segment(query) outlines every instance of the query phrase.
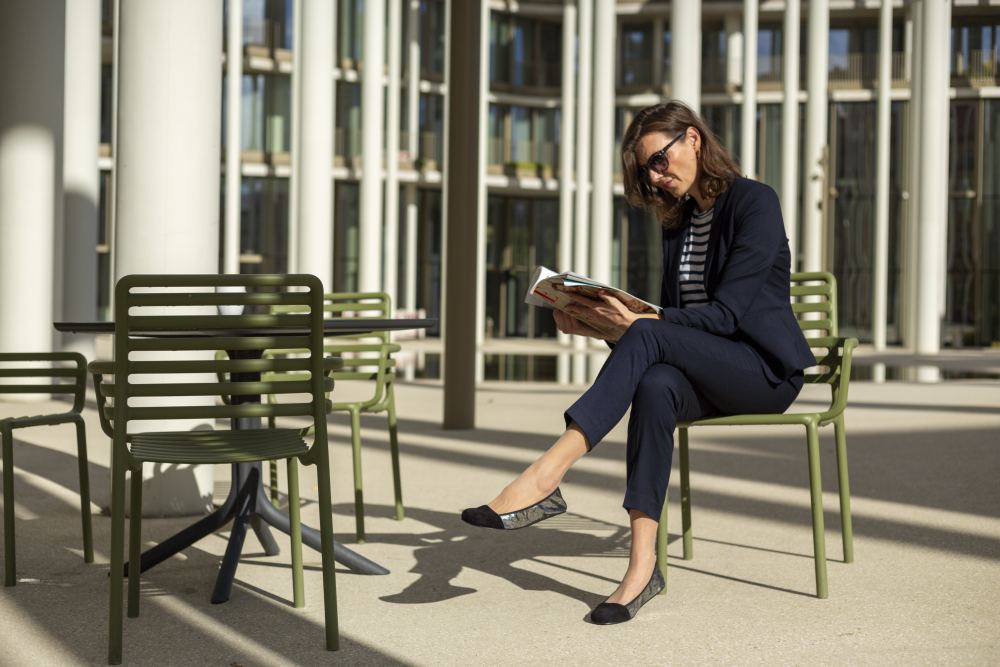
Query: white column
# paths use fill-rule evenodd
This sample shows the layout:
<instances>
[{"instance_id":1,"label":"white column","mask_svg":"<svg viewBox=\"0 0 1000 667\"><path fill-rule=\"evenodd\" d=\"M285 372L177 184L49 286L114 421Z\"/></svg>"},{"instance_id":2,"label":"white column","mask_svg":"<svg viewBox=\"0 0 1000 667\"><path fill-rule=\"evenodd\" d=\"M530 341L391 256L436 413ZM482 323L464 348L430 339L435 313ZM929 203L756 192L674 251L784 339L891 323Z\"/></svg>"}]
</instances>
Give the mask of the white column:
<instances>
[{"instance_id":1,"label":"white column","mask_svg":"<svg viewBox=\"0 0 1000 667\"><path fill-rule=\"evenodd\" d=\"M296 162L298 185L298 271L319 276L328 291L333 287L333 181L331 173L333 160L334 90L333 72L336 11L335 4L326 0L301 0L301 38L298 46L301 50L301 75L299 108L300 138L299 155Z\"/></svg>"},{"instance_id":2,"label":"white column","mask_svg":"<svg viewBox=\"0 0 1000 667\"><path fill-rule=\"evenodd\" d=\"M291 116L290 137L290 157L288 191L288 212L287 233L288 245L287 268L289 273L299 273L299 215L300 207L299 200L300 188L299 167L301 148L301 107L302 95L301 91L302 53L301 43L302 35L302 0L291 0L293 9L292 60L292 70L290 82L290 112Z\"/></svg>"},{"instance_id":3,"label":"white column","mask_svg":"<svg viewBox=\"0 0 1000 667\"><path fill-rule=\"evenodd\" d=\"M900 286L902 290L902 307L901 319L903 344L910 350L916 350L917 313L919 308L920 295L917 289L918 257L917 231L920 225L919 204L921 146L920 123L922 90L923 10L924 0L913 0L910 6L910 14L912 25L912 50L910 76L910 97L908 105L907 134L904 157L907 168L907 218L904 230L904 255L902 265L903 279Z\"/></svg>"},{"instance_id":4,"label":"white column","mask_svg":"<svg viewBox=\"0 0 1000 667\"><path fill-rule=\"evenodd\" d=\"M241 136L243 36L242 31L243 15L242 1L230 0L227 5L226 91L225 182L225 193L222 272L236 274L240 272L239 260L241 237Z\"/></svg>"},{"instance_id":5,"label":"white column","mask_svg":"<svg viewBox=\"0 0 1000 667\"><path fill-rule=\"evenodd\" d=\"M400 89L401 75L402 9L401 4L403 0L388 0L388 79L386 117L385 214L385 227L382 289L389 294L393 308L400 308L397 299L397 280L399 213L399 165L401 93Z\"/></svg>"},{"instance_id":6,"label":"white column","mask_svg":"<svg viewBox=\"0 0 1000 667\"><path fill-rule=\"evenodd\" d=\"M740 164L743 172L750 178L756 178L757 102L757 54L758 8L757 0L744 0L743 27L743 98L741 110L741 139Z\"/></svg>"},{"instance_id":7,"label":"white column","mask_svg":"<svg viewBox=\"0 0 1000 667\"><path fill-rule=\"evenodd\" d=\"M573 270L586 275L589 270L590 204L591 143L592 133L591 116L593 57L592 49L593 39L593 18L594 0L579 0L579 22L577 102L578 116L577 132L576 191ZM572 383L582 383L586 382L587 355L587 340L580 336L574 336L573 343Z\"/></svg>"},{"instance_id":8,"label":"white column","mask_svg":"<svg viewBox=\"0 0 1000 667\"><path fill-rule=\"evenodd\" d=\"M886 330L888 287L889 223L889 170L890 148L890 109L892 13L892 0L882 0L879 28L879 76L877 106L876 181L876 214L873 255L874 263L872 320L873 330L873 343L876 350L884 350L886 343Z\"/></svg>"},{"instance_id":9,"label":"white column","mask_svg":"<svg viewBox=\"0 0 1000 667\"><path fill-rule=\"evenodd\" d=\"M594 63L593 92L592 205L590 247L590 276L602 282L611 282L611 251L613 232L613 181L614 159L613 150L615 101L614 75L616 24L615 3L611 0L598 0L595 5L594 20ZM594 361L588 370L590 380L595 379L600 366L601 356L608 353L604 344L591 340L594 347L601 346L590 356Z\"/></svg>"},{"instance_id":10,"label":"white column","mask_svg":"<svg viewBox=\"0 0 1000 667\"><path fill-rule=\"evenodd\" d=\"M0 4L0 124L0 271L4 272L0 286L0 351L51 351L53 344L54 287L54 245L58 214L62 210L63 182L64 29L66 16L64 2L57 0L8 0Z\"/></svg>"},{"instance_id":11,"label":"white column","mask_svg":"<svg viewBox=\"0 0 1000 667\"><path fill-rule=\"evenodd\" d=\"M727 90L733 91L743 83L743 38L741 18L739 14L733 13L726 13L723 18L724 29L726 36L726 83Z\"/></svg>"},{"instance_id":12,"label":"white column","mask_svg":"<svg viewBox=\"0 0 1000 667\"><path fill-rule=\"evenodd\" d=\"M222 50L222 0L121 0L117 159L115 278L134 273L216 273L218 269L220 180L221 92L219 67ZM145 466L143 513L147 515L200 513L210 507L212 492L212 466ZM161 425L172 430L194 428L205 420L173 421Z\"/></svg>"},{"instance_id":13,"label":"white column","mask_svg":"<svg viewBox=\"0 0 1000 667\"><path fill-rule=\"evenodd\" d=\"M408 7L407 30L408 65L407 74L407 149L411 162L418 154L419 121L419 93L421 52L419 38L419 18L420 0L409 0ZM406 218L405 229L406 239L404 308L411 312L416 311L417 249L418 198L416 185L411 183L406 185Z\"/></svg>"},{"instance_id":14,"label":"white column","mask_svg":"<svg viewBox=\"0 0 1000 667\"><path fill-rule=\"evenodd\" d=\"M800 0L787 0L783 28L784 43L782 68L784 96L782 106L782 141L781 158L782 162L781 207L791 254L791 270L795 272L798 262L797 207L798 203L799 155L799 97Z\"/></svg>"},{"instance_id":15,"label":"white column","mask_svg":"<svg viewBox=\"0 0 1000 667\"><path fill-rule=\"evenodd\" d=\"M810 0L808 7L808 28L807 89L805 153L803 168L803 210L802 269L806 271L817 271L823 268L823 231L822 227L823 213L822 207L827 204L824 189L826 179L827 161L825 155L827 144L827 104L829 17L828 0Z\"/></svg>"},{"instance_id":16,"label":"white column","mask_svg":"<svg viewBox=\"0 0 1000 667\"><path fill-rule=\"evenodd\" d=\"M556 270L562 271L571 270L573 255L572 237L573 233L573 163L575 154L574 147L576 127L575 83L576 27L576 0L564 0L563 8L561 106L560 117L560 137L559 176L560 180L558 260ZM569 355L560 353L557 363L557 380L561 385L570 381ZM561 346L569 346L571 336L559 332L557 339Z\"/></svg>"},{"instance_id":17,"label":"white column","mask_svg":"<svg viewBox=\"0 0 1000 667\"><path fill-rule=\"evenodd\" d=\"M63 283L62 318L71 321L87 321L97 319L97 262L96 247L98 236L99 173L97 162L100 138L101 38L101 3L97 0L80 0L66 4L65 102L64 125L64 184ZM65 336L63 347L83 353L89 360L94 358L93 336Z\"/></svg>"},{"instance_id":18,"label":"white column","mask_svg":"<svg viewBox=\"0 0 1000 667\"><path fill-rule=\"evenodd\" d=\"M698 113L700 109L701 75L701 0L684 0L671 3L671 97L685 103ZM662 43L662 34L657 41L654 34L654 42L658 41Z\"/></svg>"},{"instance_id":19,"label":"white column","mask_svg":"<svg viewBox=\"0 0 1000 667\"><path fill-rule=\"evenodd\" d=\"M917 290L920 299L917 303L916 352L921 355L938 353L940 346L940 296L939 277L943 269L943 258L939 248L943 231L947 226L948 204L948 139L947 132L949 113L949 64L948 51L950 23L950 3L946 0L925 0L923 4L922 31L923 53L921 91L920 136L922 140L920 163L920 186L917 191L919 223L917 234L918 255Z\"/></svg>"},{"instance_id":20,"label":"white column","mask_svg":"<svg viewBox=\"0 0 1000 667\"><path fill-rule=\"evenodd\" d=\"M362 121L361 125L362 173L360 187L359 254L359 270L358 283L360 291L379 291L381 287L380 263L382 243L382 197L384 98L383 86L384 62L385 0L367 0L363 5L364 17L363 61L361 92Z\"/></svg>"}]
</instances>

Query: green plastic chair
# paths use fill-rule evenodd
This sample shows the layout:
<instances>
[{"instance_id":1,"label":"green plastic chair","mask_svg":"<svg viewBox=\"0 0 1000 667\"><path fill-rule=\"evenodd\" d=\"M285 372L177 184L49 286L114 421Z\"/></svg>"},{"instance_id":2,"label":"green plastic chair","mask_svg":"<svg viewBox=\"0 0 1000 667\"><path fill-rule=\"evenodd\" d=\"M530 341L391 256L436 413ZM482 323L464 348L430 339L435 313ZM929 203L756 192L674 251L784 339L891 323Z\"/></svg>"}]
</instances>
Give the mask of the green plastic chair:
<instances>
[{"instance_id":1,"label":"green plastic chair","mask_svg":"<svg viewBox=\"0 0 1000 667\"><path fill-rule=\"evenodd\" d=\"M130 563L140 563L142 468L144 462L184 464L221 464L286 459L290 500L289 509L294 606L304 605L297 461L317 467L322 553L326 649L337 650L339 643L335 583L329 461L325 418L332 381L324 377L322 284L312 275L132 275L118 281L115 293L115 359L110 369L91 366L99 380L99 403L105 424L112 433L112 519L109 664L119 664L122 659L122 613L125 477L131 471ZM279 416L308 417L314 444L307 446L302 429L255 429L200 431L135 431L135 424L144 420L268 418ZM193 396L258 396L267 392L290 398L278 404L232 402L212 405L175 404ZM295 358L255 358L215 359L217 350L244 351L265 350L306 350ZM129 569L128 616L139 616L139 567ZM215 306L228 304L262 308L262 312L237 315L216 315ZM278 370L296 373L290 381L248 380L244 374L268 376ZM170 406L133 405L138 397L162 397ZM182 358L149 360L149 353L183 352ZM217 286L244 286L246 293L213 293ZM270 314L269 307L295 305L300 312ZM265 327L265 332L241 335L238 331ZM199 375L168 380L163 377L178 373Z\"/></svg>"},{"instance_id":2,"label":"green plastic chair","mask_svg":"<svg viewBox=\"0 0 1000 667\"><path fill-rule=\"evenodd\" d=\"M4 514L4 552L5 566L4 585L10 587L16 585L14 506L13 429L45 425L49 426L73 423L76 427L84 555L85 563L93 563L93 548L85 422L81 416L86 390L86 360L81 354L70 352L49 353L0 353L0 377L18 384L0 384L0 394L71 394L74 402L68 411L59 413L5 418L0 420L0 442L2 446Z\"/></svg>"},{"instance_id":3,"label":"green plastic chair","mask_svg":"<svg viewBox=\"0 0 1000 667\"><path fill-rule=\"evenodd\" d=\"M816 593L818 598L828 598L828 592L819 444L819 427L833 424L835 434L844 562L854 562L844 414L847 403L853 351L859 343L856 338L837 337L836 280L828 271L791 274L792 308L817 358L817 366L805 373L805 383L828 384L831 391L830 405L826 410L806 413L750 414L719 417L678 423L678 432L684 561L693 559L689 470L688 429L698 426L792 425L805 427L808 459L812 517ZM657 554L662 574L667 577L667 505L665 501L658 529Z\"/></svg>"},{"instance_id":4,"label":"green plastic chair","mask_svg":"<svg viewBox=\"0 0 1000 667\"><path fill-rule=\"evenodd\" d=\"M353 473L355 497L356 541L362 544L365 540L364 510L361 456L361 430L360 417L362 413L387 413L395 503L395 520L401 520L406 516L402 500L396 413L394 397L395 362L391 355L401 349L399 345L390 342L388 331L377 331L327 337L324 346L325 354L339 359L341 367L330 374L335 381L362 381L372 383L372 392L360 400L332 402L331 411L349 412L351 422ZM349 293L328 293L324 295L324 307L327 317L386 318L391 317L391 306L388 294L377 292L353 292ZM274 503L278 502L277 467L272 463L270 470L271 498ZM296 307L279 307L274 311L293 311ZM268 402L277 402L277 396L269 395ZM269 419L269 427L274 427L274 419Z\"/></svg>"}]
</instances>

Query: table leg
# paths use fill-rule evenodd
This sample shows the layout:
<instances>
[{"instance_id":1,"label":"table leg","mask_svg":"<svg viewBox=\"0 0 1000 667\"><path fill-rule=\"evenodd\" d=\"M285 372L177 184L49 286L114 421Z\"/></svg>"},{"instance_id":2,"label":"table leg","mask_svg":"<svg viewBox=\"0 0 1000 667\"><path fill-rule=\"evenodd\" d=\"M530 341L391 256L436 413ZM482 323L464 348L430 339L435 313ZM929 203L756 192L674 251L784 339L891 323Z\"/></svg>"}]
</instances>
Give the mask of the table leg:
<instances>
[{"instance_id":1,"label":"table leg","mask_svg":"<svg viewBox=\"0 0 1000 667\"><path fill-rule=\"evenodd\" d=\"M228 602L246 534L247 527L253 512L256 495L255 491L259 481L256 469L252 468L247 475L245 484L240 488L236 502L237 512L215 586L211 600L213 604Z\"/></svg>"},{"instance_id":2,"label":"table leg","mask_svg":"<svg viewBox=\"0 0 1000 667\"><path fill-rule=\"evenodd\" d=\"M259 515L255 512L251 517L250 524L256 536L262 545L265 555L270 556L275 556L280 554L280 548L272 534L267 524L264 523Z\"/></svg>"}]
</instances>

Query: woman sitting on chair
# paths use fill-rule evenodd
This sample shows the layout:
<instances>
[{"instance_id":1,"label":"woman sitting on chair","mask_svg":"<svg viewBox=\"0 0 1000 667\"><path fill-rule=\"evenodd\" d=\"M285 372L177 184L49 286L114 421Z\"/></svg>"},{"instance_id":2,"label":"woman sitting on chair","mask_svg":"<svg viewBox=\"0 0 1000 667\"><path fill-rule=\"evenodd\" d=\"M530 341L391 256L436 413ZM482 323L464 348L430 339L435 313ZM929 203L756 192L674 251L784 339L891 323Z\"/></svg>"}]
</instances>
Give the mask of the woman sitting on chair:
<instances>
[{"instance_id":1,"label":"woman sitting on chair","mask_svg":"<svg viewBox=\"0 0 1000 667\"><path fill-rule=\"evenodd\" d=\"M609 293L596 300L577 294L567 312L553 311L559 331L605 340L614 347L593 385L565 412L566 430L555 443L487 505L465 510L461 518L474 525L507 530L521 528L566 511L558 486L568 468L604 438L631 407L627 439L625 508L629 514L632 538L629 565L620 586L589 616L594 623L607 624L629 621L643 604L662 590L664 582L654 554L657 526L666 497L677 421L731 414L783 412L791 405L803 385L803 370L816 362L789 306L790 253L777 196L769 186L740 176L736 163L699 116L677 100L640 110L626 131L621 146L626 201L654 211L663 227L663 271L659 314L636 314Z\"/></svg>"}]
</instances>

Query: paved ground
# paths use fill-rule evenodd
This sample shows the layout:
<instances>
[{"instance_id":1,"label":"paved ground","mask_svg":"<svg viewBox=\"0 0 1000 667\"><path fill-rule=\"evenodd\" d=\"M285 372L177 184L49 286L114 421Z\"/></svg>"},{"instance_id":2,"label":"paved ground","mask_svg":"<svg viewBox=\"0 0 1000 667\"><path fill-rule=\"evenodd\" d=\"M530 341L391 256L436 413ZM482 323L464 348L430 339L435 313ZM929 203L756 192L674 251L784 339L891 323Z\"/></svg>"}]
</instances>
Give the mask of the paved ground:
<instances>
[{"instance_id":1,"label":"paved ground","mask_svg":"<svg viewBox=\"0 0 1000 667\"><path fill-rule=\"evenodd\" d=\"M440 665L573 664L998 664L1000 654L1000 382L959 381L936 385L855 383L848 418L857 562L842 563L831 433L823 441L830 599L815 599L804 439L798 429L703 429L692 436L695 559L680 561L679 521L672 521L669 593L645 606L633 622L604 628L586 623L587 612L613 590L625 568L628 542L623 494L623 426L570 473L562 487L571 512L532 528L509 534L473 529L458 520L460 508L485 502L554 439L574 391L537 386L491 385L478 394L478 429L456 433L440 430L441 388L434 384L402 385L398 394L407 520L391 520L391 477L383 419L364 420L369 542L355 549L391 569L389 576L362 576L337 568L342 647L338 655L323 652L319 555L306 549L307 608L293 610L287 552L268 558L250 535L230 603L214 606L208 602L227 532L220 532L150 571L143 578L142 616L125 623L125 663L157 665L388 664ZM108 517L95 513L97 564L83 565L80 547L76 466L70 426L19 431L15 447L19 584L0 591L0 665L103 664L106 644ZM335 521L338 537L354 547L347 420L332 418ZM107 499L108 446L92 411L88 413L95 509ZM145 520L144 539L154 543L192 521L174 518ZM314 477L303 480L304 521L317 524ZM0 417L25 412L26 406L0 402ZM228 470L217 469L217 493L225 494ZM817 394L802 397L802 406L817 405Z\"/></svg>"}]
</instances>

